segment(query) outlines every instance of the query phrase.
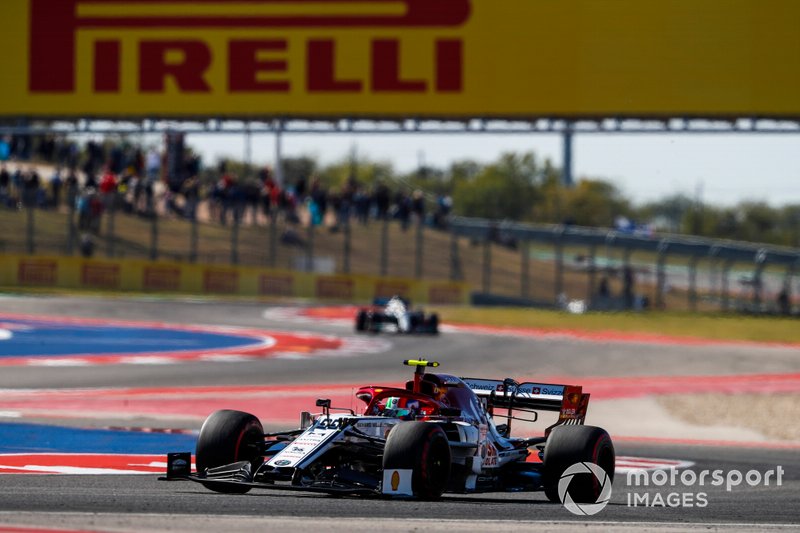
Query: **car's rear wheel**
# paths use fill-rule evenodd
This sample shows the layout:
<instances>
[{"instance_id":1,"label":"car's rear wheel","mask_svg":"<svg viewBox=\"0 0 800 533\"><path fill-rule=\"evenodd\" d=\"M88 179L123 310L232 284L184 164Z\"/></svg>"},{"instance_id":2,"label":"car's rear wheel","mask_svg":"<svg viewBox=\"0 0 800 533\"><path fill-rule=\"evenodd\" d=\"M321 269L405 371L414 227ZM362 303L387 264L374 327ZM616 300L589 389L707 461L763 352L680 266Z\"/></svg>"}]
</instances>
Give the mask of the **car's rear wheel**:
<instances>
[{"instance_id":1,"label":"car's rear wheel","mask_svg":"<svg viewBox=\"0 0 800 533\"><path fill-rule=\"evenodd\" d=\"M431 423L412 421L398 423L388 435L383 456L383 471L408 469L412 470L412 489L414 496L422 499L433 500L440 498L447 486L450 474L451 454L447 436L440 426Z\"/></svg>"},{"instance_id":2,"label":"car's rear wheel","mask_svg":"<svg viewBox=\"0 0 800 533\"><path fill-rule=\"evenodd\" d=\"M432 313L429 319L429 325L430 333L436 335L439 333L439 318L437 313Z\"/></svg>"},{"instance_id":3,"label":"car's rear wheel","mask_svg":"<svg viewBox=\"0 0 800 533\"><path fill-rule=\"evenodd\" d=\"M545 494L551 502L562 502L558 488L560 478L565 470L576 463L589 462L600 466L608 479L598 480L595 475L586 473L574 475L568 485L568 492L575 503L595 503L606 483L612 483L615 471L615 451L610 437L606 431L601 428L592 426L558 426L552 430L545 444L544 455L544 480Z\"/></svg>"},{"instance_id":4,"label":"car's rear wheel","mask_svg":"<svg viewBox=\"0 0 800 533\"><path fill-rule=\"evenodd\" d=\"M251 414L232 410L220 410L211 414L206 420L201 428L196 447L195 459L198 473L202 474L208 469L243 461L249 461L254 471L261 464L264 434L262 425L258 418ZM207 487L218 492L235 493L246 493L250 488L233 485L222 485L208 484Z\"/></svg>"}]
</instances>

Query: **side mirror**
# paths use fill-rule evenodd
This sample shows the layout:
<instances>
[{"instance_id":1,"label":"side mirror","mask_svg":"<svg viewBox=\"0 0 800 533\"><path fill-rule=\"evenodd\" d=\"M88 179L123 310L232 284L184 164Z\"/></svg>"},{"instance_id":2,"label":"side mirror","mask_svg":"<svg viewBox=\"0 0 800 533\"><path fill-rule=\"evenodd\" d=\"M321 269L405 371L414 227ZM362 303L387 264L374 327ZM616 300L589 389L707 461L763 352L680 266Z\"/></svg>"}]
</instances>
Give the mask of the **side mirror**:
<instances>
[{"instance_id":1,"label":"side mirror","mask_svg":"<svg viewBox=\"0 0 800 533\"><path fill-rule=\"evenodd\" d=\"M316 406L318 407L322 407L323 411L323 413L328 419L330 416L330 412L331 400L329 399L317 399L316 402Z\"/></svg>"},{"instance_id":2,"label":"side mirror","mask_svg":"<svg viewBox=\"0 0 800 533\"><path fill-rule=\"evenodd\" d=\"M306 411L301 412L300 425L300 429L306 429L313 424L313 417L311 413Z\"/></svg>"}]
</instances>

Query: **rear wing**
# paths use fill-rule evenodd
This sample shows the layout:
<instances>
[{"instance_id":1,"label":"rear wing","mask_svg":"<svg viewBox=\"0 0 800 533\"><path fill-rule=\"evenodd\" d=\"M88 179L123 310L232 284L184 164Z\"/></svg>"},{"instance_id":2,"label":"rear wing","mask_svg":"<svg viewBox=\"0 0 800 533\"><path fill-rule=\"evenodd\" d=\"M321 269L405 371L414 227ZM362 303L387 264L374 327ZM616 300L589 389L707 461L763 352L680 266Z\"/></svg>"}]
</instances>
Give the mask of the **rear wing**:
<instances>
[{"instance_id":1,"label":"rear wing","mask_svg":"<svg viewBox=\"0 0 800 533\"><path fill-rule=\"evenodd\" d=\"M480 399L485 399L488 411L492 414L495 407L511 410L531 410L554 411L559 412L558 420L555 425L566 424L582 425L585 420L590 394L582 392L582 386L536 383L530 382L518 383L512 379L499 380L478 378L460 378Z\"/></svg>"}]
</instances>

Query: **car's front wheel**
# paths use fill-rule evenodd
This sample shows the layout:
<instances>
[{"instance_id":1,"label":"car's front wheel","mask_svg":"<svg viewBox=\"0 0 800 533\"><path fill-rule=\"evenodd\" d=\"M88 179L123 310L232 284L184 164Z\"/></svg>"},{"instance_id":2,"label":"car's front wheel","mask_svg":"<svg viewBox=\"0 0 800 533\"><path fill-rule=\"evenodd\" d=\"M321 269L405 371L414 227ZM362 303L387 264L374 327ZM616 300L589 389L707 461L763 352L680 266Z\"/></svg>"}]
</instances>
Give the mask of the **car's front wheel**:
<instances>
[{"instance_id":1,"label":"car's front wheel","mask_svg":"<svg viewBox=\"0 0 800 533\"><path fill-rule=\"evenodd\" d=\"M415 497L430 500L439 499L449 483L451 460L450 446L446 434L440 426L425 422L410 421L397 424L388 435L383 456L383 471L407 469L412 470L412 490Z\"/></svg>"},{"instance_id":2,"label":"car's front wheel","mask_svg":"<svg viewBox=\"0 0 800 533\"><path fill-rule=\"evenodd\" d=\"M243 461L249 461L254 470L259 466L262 459L264 435L263 427L258 418L251 414L232 410L220 410L211 414L206 420L201 428L196 447L195 460L198 473L202 474L208 469ZM209 484L208 488L219 492L244 493L248 491L250 487L241 487L233 485L215 485Z\"/></svg>"}]
</instances>

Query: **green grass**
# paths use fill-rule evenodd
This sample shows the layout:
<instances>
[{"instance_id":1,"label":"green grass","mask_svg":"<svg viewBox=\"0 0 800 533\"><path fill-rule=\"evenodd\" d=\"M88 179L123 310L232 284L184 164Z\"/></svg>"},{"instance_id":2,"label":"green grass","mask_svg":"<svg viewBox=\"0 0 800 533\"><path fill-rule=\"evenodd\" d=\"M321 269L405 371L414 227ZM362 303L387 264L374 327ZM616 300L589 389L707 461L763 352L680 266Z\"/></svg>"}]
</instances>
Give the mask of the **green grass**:
<instances>
[{"instance_id":1,"label":"green grass","mask_svg":"<svg viewBox=\"0 0 800 533\"><path fill-rule=\"evenodd\" d=\"M554 311L535 309L448 307L439 309L445 322L514 327L522 327L561 330L632 332L684 337L693 337L716 340L735 340L765 342L800 343L800 330L797 319L781 317L698 314L678 312L623 313L589 313L582 315L575 315Z\"/></svg>"}]
</instances>

